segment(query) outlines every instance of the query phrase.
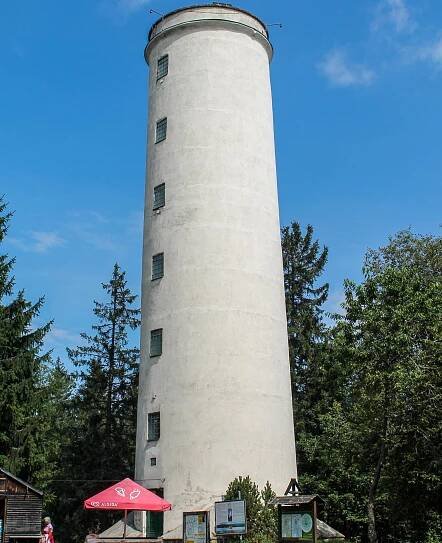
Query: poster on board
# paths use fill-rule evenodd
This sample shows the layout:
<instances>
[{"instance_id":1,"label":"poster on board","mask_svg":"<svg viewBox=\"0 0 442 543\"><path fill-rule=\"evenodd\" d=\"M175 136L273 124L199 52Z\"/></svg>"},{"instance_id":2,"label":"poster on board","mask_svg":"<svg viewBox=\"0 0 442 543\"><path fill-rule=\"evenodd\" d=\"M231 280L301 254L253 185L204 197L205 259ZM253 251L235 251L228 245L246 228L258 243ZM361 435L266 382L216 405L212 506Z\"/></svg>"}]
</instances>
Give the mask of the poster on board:
<instances>
[{"instance_id":1,"label":"poster on board","mask_svg":"<svg viewBox=\"0 0 442 543\"><path fill-rule=\"evenodd\" d=\"M205 511L203 512L183 512L183 543L209 543L209 513Z\"/></svg>"},{"instance_id":2,"label":"poster on board","mask_svg":"<svg viewBox=\"0 0 442 543\"><path fill-rule=\"evenodd\" d=\"M232 501L215 502L215 531L217 535L243 535L247 533L246 514L245 500L230 500Z\"/></svg>"},{"instance_id":3,"label":"poster on board","mask_svg":"<svg viewBox=\"0 0 442 543\"><path fill-rule=\"evenodd\" d=\"M281 516L281 539L288 539L313 540L313 519L310 511L300 511L298 512L283 512Z\"/></svg>"}]
</instances>

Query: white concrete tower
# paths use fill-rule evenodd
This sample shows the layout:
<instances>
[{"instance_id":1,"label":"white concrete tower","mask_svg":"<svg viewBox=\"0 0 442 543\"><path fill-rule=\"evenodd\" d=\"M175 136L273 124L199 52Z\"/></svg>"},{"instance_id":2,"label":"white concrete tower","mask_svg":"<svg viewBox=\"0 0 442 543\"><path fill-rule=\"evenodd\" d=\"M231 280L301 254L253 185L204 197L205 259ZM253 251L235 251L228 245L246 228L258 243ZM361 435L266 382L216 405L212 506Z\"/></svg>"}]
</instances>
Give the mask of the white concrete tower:
<instances>
[{"instance_id":1,"label":"white concrete tower","mask_svg":"<svg viewBox=\"0 0 442 543\"><path fill-rule=\"evenodd\" d=\"M182 512L208 508L225 493L228 483L239 475L248 475L262 487L268 479L277 493L283 492L296 470L275 164L272 103L269 70L272 51L265 25L252 14L226 4L209 4L180 9L163 16L151 29L144 56L150 67L148 141L142 295L141 361L136 464L136 478L148 488L164 488L164 497L173 504L173 511L164 514L164 537L174 539L181 537Z\"/></svg>"}]
</instances>

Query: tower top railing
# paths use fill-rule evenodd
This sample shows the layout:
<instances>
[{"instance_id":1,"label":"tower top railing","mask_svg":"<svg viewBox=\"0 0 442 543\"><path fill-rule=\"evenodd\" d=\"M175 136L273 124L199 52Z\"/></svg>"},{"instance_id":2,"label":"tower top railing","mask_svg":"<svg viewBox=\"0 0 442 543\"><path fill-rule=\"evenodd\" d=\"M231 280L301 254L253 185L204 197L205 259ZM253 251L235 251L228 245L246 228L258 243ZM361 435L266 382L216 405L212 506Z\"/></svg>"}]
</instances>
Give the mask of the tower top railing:
<instances>
[{"instance_id":1,"label":"tower top railing","mask_svg":"<svg viewBox=\"0 0 442 543\"><path fill-rule=\"evenodd\" d=\"M262 20L252 13L244 9L232 5L228 3L212 2L212 3L192 5L174 10L162 15L153 23L148 34L148 42L156 35L156 27L168 18L184 12L193 12L202 14L203 13L210 14L213 18L215 9L220 9L224 11L219 12L220 19L225 18L225 15L239 13L241 13L256 20L262 28L261 31L268 40L269 38L269 33L266 25ZM205 8L208 11L204 12Z\"/></svg>"},{"instance_id":2,"label":"tower top railing","mask_svg":"<svg viewBox=\"0 0 442 543\"><path fill-rule=\"evenodd\" d=\"M261 42L264 47L267 51L270 60L273 55L273 49L269 39L269 34L266 24L253 14L241 8L234 7L231 4L217 3L192 5L169 12L163 15L155 21L150 30L148 36L148 41L145 50L145 56L147 63L150 50L157 41L173 32L187 28L194 28L203 26L215 28L216 27L225 26L247 34Z\"/></svg>"}]
</instances>

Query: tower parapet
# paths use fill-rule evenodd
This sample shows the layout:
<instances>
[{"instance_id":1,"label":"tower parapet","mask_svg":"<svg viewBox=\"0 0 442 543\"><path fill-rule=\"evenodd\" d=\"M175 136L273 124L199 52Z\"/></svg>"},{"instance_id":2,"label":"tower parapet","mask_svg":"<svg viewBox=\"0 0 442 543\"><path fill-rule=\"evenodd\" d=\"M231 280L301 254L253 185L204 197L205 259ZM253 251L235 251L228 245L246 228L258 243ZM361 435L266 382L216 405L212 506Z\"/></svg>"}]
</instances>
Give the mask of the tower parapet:
<instances>
[{"instance_id":1,"label":"tower parapet","mask_svg":"<svg viewBox=\"0 0 442 543\"><path fill-rule=\"evenodd\" d=\"M264 23L254 15L245 10L233 7L229 4L221 3L214 3L210 4L198 5L183 8L170 12L159 19L153 24L148 35L148 42L145 49L145 59L149 65L149 53L154 44L157 39L162 38L173 32L182 32L188 30L194 31L203 25L207 28L211 26L216 27L225 27L237 32L243 32L262 42L269 55L270 61L273 53L272 45L269 40L269 36L268 31Z\"/></svg>"}]
</instances>

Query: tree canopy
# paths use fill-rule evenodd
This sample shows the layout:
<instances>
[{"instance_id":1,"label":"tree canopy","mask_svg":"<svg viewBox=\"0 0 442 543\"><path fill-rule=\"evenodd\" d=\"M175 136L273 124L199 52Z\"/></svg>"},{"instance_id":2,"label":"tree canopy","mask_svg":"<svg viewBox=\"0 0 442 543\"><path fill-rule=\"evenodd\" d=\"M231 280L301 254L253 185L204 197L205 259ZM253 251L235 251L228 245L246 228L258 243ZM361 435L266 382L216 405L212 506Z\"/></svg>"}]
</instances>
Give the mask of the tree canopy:
<instances>
[{"instance_id":1,"label":"tree canopy","mask_svg":"<svg viewBox=\"0 0 442 543\"><path fill-rule=\"evenodd\" d=\"M85 513L82 508L82 503L85 498L126 477L133 477L134 468L139 351L138 347L130 346L129 332L139 326L140 310L134 305L137 298L128 287L124 271L115 263L110 280L102 285L105 301L95 301L93 312L96 321L93 325L91 334L81 333L83 344L73 349L68 349L69 358L77 369L76 376L77 388L71 400L71 419L70 438L61 451L62 460L57 476L64 484L54 484L54 490L58 493L59 501L54 510L56 515L63 518L62 537L74 541L91 528L96 528L102 523L111 524L116 515L101 512Z\"/></svg>"},{"instance_id":2,"label":"tree canopy","mask_svg":"<svg viewBox=\"0 0 442 543\"><path fill-rule=\"evenodd\" d=\"M423 542L431 526L438 523L441 463L440 439L441 431L441 326L442 294L441 283L442 245L441 238L416 236L409 232L401 232L378 250L368 252L364 267L364 280L360 285L346 280L343 316L335 316L336 323L330 331L327 367L335 377L336 392L325 410L318 414L319 434L304 433L299 436L307 461L302 476L304 483L328 497L328 517L343 531L351 535L365 537L371 543L381 540Z\"/></svg>"}]
</instances>

